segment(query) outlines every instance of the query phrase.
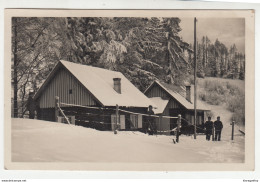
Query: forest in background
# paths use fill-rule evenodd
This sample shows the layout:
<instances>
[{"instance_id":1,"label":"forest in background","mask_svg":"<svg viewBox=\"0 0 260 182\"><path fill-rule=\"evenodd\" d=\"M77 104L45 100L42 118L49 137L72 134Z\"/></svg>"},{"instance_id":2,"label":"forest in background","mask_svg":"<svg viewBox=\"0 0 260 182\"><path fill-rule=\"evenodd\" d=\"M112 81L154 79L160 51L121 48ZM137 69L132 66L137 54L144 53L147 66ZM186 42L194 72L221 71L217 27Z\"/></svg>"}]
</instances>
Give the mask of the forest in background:
<instances>
[{"instance_id":1,"label":"forest in background","mask_svg":"<svg viewBox=\"0 0 260 182\"><path fill-rule=\"evenodd\" d=\"M132 83L142 91L147 88L154 79L177 85L182 85L187 82L192 83L193 68L194 64L193 53L193 45L183 41L179 34L181 30L180 24L181 18L131 18L127 17L101 18L97 17L85 18L52 18L20 17L12 19L12 102L14 110L14 117L20 117L24 115L26 102L30 90L36 92L39 87L57 62L62 59L74 62L122 72ZM245 55L239 52L234 44L228 48L218 40L212 42L205 36L197 42L198 77L203 77L207 76L237 79L244 79L245 71Z\"/></svg>"}]
</instances>

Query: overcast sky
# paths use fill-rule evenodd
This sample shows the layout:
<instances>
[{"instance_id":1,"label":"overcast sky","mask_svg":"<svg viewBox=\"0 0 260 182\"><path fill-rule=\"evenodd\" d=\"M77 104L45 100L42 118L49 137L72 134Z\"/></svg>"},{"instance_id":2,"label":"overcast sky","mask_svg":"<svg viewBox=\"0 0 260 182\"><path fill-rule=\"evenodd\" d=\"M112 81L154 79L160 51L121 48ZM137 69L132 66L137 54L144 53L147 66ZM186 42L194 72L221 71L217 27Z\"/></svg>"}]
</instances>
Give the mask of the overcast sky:
<instances>
[{"instance_id":1,"label":"overcast sky","mask_svg":"<svg viewBox=\"0 0 260 182\"><path fill-rule=\"evenodd\" d=\"M243 18L198 18L197 25L197 40L201 41L203 35L207 35L213 44L217 38L221 42L225 44L229 49L231 45L235 43L237 48L239 52L245 52L245 22ZM193 44L194 38L194 18L180 18L181 20L180 27L181 25L182 30L180 33L180 35L183 39L185 41Z\"/></svg>"}]
</instances>

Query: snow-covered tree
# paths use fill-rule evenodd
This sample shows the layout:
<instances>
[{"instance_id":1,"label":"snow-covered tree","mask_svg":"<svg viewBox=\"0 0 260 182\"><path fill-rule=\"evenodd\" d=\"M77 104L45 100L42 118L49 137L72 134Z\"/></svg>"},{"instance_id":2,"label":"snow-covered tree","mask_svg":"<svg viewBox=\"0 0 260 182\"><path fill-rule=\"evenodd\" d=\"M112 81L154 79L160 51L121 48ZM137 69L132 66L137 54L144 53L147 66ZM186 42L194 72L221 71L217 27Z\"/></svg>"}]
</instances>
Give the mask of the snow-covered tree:
<instances>
[{"instance_id":1,"label":"snow-covered tree","mask_svg":"<svg viewBox=\"0 0 260 182\"><path fill-rule=\"evenodd\" d=\"M13 95L14 113L14 117L18 117L18 114L23 115L25 107L25 103L30 89L34 89L36 91L41 82L45 79L50 70L57 61L62 58L61 49L64 40L60 34L62 34L62 25L64 25L64 19L49 18L23 17L18 18L14 17L12 20L12 73Z\"/></svg>"}]
</instances>

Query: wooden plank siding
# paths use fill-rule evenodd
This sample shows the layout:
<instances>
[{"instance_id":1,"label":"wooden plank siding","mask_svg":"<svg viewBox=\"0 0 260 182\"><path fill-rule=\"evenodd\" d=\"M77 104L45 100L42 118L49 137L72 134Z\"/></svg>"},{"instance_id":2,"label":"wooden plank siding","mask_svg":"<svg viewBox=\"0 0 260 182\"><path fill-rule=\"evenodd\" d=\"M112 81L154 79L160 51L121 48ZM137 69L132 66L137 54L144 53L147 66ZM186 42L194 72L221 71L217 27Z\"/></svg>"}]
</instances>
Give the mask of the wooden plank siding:
<instances>
[{"instance_id":1,"label":"wooden plank siding","mask_svg":"<svg viewBox=\"0 0 260 182\"><path fill-rule=\"evenodd\" d=\"M147 97L151 98L152 97L159 97L167 99L170 99L169 102L166 107L163 113L161 114L164 115L168 116L170 115L169 110L171 108L180 108L181 106L166 92L160 87L157 85L153 85L153 87L146 93ZM162 122L161 120L160 124L158 119L156 119L156 124L159 131L158 133L161 134L169 135L170 133L170 123L171 119L167 118L162 118Z\"/></svg>"},{"instance_id":2,"label":"wooden plank siding","mask_svg":"<svg viewBox=\"0 0 260 182\"><path fill-rule=\"evenodd\" d=\"M157 85L154 85L149 91L146 95L148 95L146 96L150 98L153 97L159 97L164 98L168 97L168 94L161 88Z\"/></svg>"},{"instance_id":3,"label":"wooden plank siding","mask_svg":"<svg viewBox=\"0 0 260 182\"><path fill-rule=\"evenodd\" d=\"M158 97L170 99L168 104L166 108L166 109L173 108L182 108L182 106L166 92L160 87L158 85L154 85L147 94L147 97L151 98L152 97Z\"/></svg>"},{"instance_id":4,"label":"wooden plank siding","mask_svg":"<svg viewBox=\"0 0 260 182\"><path fill-rule=\"evenodd\" d=\"M97 105L97 103L87 90L80 84L78 80L73 77L68 71L62 68L56 72L56 74L46 87L42 94L39 98L39 104L40 108L54 108L55 106L55 96L59 96L60 98L60 102L68 103L71 104L84 105L93 106ZM70 90L72 90L72 92L70 95ZM62 106L65 107L67 106Z\"/></svg>"},{"instance_id":5,"label":"wooden plank siding","mask_svg":"<svg viewBox=\"0 0 260 182\"><path fill-rule=\"evenodd\" d=\"M189 113L189 111L179 103L179 102L166 92L166 91L156 84L154 84L149 90L146 94L148 98L155 97L160 97L163 99L169 99L169 101L162 114L163 115L177 117L179 113L180 115L181 113L182 117L186 117L186 113ZM177 119L162 118L162 120L159 124L159 122L157 119L156 123L159 130L160 130L159 133L162 134L170 135L170 130L176 127Z\"/></svg>"}]
</instances>

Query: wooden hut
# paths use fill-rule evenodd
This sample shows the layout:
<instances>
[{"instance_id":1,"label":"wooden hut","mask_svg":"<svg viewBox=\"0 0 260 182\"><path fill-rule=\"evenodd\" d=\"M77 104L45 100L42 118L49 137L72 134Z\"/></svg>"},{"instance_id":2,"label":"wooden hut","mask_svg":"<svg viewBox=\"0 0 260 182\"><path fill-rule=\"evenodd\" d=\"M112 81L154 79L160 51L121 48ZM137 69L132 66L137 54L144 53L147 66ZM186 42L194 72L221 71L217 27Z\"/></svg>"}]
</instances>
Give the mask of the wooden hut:
<instances>
[{"instance_id":1,"label":"wooden hut","mask_svg":"<svg viewBox=\"0 0 260 182\"><path fill-rule=\"evenodd\" d=\"M65 114L74 120L76 124L107 130L113 129L113 121L115 117L115 108L117 104L122 110L140 113L146 113L149 105L153 105L155 104L133 85L122 73L90 66L78 64L62 60L58 62L45 81L36 93L33 99L37 102L38 108L38 113L39 119L51 121L58 121L59 117L55 115L55 96L58 96L60 101L60 105ZM120 127L122 130L137 129L141 129L143 125L143 117L125 112L120 111ZM90 106L94 108L83 107L85 106Z\"/></svg>"},{"instance_id":2,"label":"wooden hut","mask_svg":"<svg viewBox=\"0 0 260 182\"><path fill-rule=\"evenodd\" d=\"M158 107L154 109L155 114L161 115L172 116L178 116L180 113L183 119L189 123L185 123L190 125L194 124L194 105L192 102L192 93L191 86L187 86L184 88L164 83L158 81L154 81L145 91L144 94L151 99L152 102ZM171 130L176 127L177 122L177 118L170 118L162 117L161 121L157 120L157 129L160 131L169 131L165 133L170 133L170 129ZM197 108L197 126L203 126L205 119L205 111L211 110L202 103L198 101Z\"/></svg>"}]
</instances>

